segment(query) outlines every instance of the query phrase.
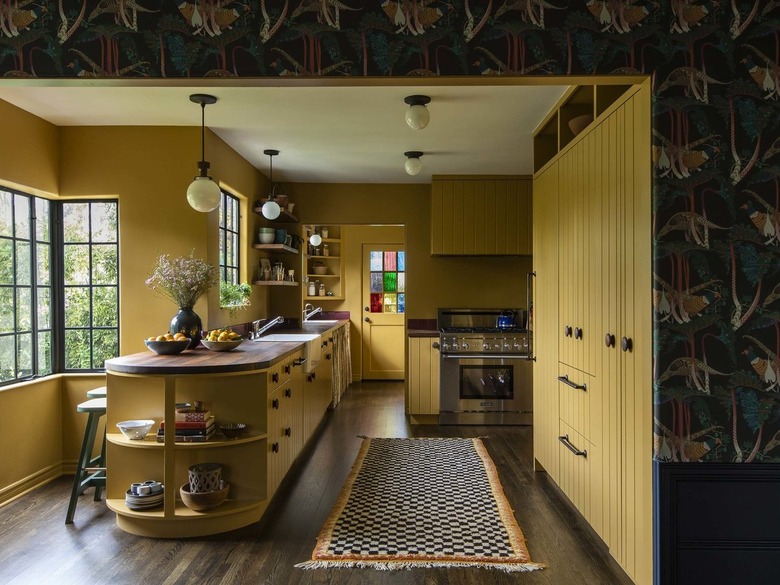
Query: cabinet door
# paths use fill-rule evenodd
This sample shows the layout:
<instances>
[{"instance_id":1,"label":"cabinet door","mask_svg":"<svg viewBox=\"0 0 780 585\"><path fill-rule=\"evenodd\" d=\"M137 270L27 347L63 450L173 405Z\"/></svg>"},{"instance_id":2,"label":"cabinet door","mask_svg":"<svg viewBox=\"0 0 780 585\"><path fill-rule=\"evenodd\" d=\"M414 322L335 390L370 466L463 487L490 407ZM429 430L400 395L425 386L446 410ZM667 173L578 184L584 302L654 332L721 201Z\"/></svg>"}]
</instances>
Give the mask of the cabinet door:
<instances>
[{"instance_id":1,"label":"cabinet door","mask_svg":"<svg viewBox=\"0 0 780 585\"><path fill-rule=\"evenodd\" d=\"M279 485L286 472L286 466L285 453L283 447L283 431L285 422L282 398L282 388L278 388L267 396L267 426L268 436L267 443L268 447L267 464L267 496L269 500Z\"/></svg>"},{"instance_id":2,"label":"cabinet door","mask_svg":"<svg viewBox=\"0 0 780 585\"><path fill-rule=\"evenodd\" d=\"M410 337L408 343L408 347L407 400L407 415L439 415L439 351L431 346L438 338L422 337Z\"/></svg>"},{"instance_id":3,"label":"cabinet door","mask_svg":"<svg viewBox=\"0 0 780 585\"><path fill-rule=\"evenodd\" d=\"M557 161L535 178L533 190L534 223L533 227L534 245L533 269L535 274L533 296L532 321L534 352L536 359L533 363L534 411L534 457L555 481L558 477L559 444L557 440L559 413L557 378L559 333L558 272L559 252L558 219L560 211L559 198L559 169Z\"/></svg>"}]
</instances>

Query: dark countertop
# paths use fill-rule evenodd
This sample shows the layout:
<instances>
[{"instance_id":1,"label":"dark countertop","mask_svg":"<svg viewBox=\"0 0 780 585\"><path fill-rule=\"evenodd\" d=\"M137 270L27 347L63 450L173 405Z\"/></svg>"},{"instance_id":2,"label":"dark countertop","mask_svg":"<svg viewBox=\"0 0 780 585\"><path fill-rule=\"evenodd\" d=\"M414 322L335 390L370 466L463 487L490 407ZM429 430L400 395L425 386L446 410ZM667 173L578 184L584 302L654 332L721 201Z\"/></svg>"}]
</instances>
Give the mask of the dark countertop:
<instances>
[{"instance_id":1,"label":"dark countertop","mask_svg":"<svg viewBox=\"0 0 780 585\"><path fill-rule=\"evenodd\" d=\"M106 373L144 374L149 375L180 375L264 370L302 347L303 342L255 342L247 339L236 349L226 352L211 351L202 346L176 355L158 355L148 351L118 357L106 361ZM290 334L305 333L313 333L324 334L350 322L342 319L334 323L323 323L312 320L296 328L274 327L265 334L284 333Z\"/></svg>"}]
</instances>

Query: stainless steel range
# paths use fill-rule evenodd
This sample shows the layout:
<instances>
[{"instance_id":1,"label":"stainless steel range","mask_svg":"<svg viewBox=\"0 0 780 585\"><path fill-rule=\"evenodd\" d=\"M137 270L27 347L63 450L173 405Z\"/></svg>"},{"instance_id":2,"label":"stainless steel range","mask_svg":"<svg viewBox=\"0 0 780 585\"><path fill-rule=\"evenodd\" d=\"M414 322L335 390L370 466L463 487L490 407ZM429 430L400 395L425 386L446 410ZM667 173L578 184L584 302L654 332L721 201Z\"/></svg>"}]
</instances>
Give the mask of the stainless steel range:
<instances>
[{"instance_id":1,"label":"stainless steel range","mask_svg":"<svg viewBox=\"0 0 780 585\"><path fill-rule=\"evenodd\" d=\"M519 425L532 424L532 338L526 326L526 311L521 309L439 309L437 316L440 335L440 424Z\"/></svg>"}]
</instances>

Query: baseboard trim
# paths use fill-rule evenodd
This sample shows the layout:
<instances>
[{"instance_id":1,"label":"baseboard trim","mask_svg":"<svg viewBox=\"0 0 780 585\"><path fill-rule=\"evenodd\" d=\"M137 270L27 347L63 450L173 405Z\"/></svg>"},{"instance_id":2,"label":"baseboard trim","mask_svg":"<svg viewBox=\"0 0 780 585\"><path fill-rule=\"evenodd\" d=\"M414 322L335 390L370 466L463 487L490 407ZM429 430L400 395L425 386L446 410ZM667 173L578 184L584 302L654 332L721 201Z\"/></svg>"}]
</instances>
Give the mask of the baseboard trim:
<instances>
[{"instance_id":1,"label":"baseboard trim","mask_svg":"<svg viewBox=\"0 0 780 585\"><path fill-rule=\"evenodd\" d=\"M63 467L61 463L57 463L47 467L16 482L4 488L0 489L0 507L4 506L33 490L46 484L63 475Z\"/></svg>"}]
</instances>

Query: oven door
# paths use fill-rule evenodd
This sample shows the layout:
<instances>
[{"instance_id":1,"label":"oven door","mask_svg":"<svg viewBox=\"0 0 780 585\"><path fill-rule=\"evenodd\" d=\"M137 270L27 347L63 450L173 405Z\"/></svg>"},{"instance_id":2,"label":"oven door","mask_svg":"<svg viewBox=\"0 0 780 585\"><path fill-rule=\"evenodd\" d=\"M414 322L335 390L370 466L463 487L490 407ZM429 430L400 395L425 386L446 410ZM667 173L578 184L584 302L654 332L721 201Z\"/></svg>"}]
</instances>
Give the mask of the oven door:
<instances>
[{"instance_id":1,"label":"oven door","mask_svg":"<svg viewBox=\"0 0 780 585\"><path fill-rule=\"evenodd\" d=\"M532 424L532 363L525 359L514 357L466 357L444 354L441 358L440 381L440 424Z\"/></svg>"}]
</instances>

